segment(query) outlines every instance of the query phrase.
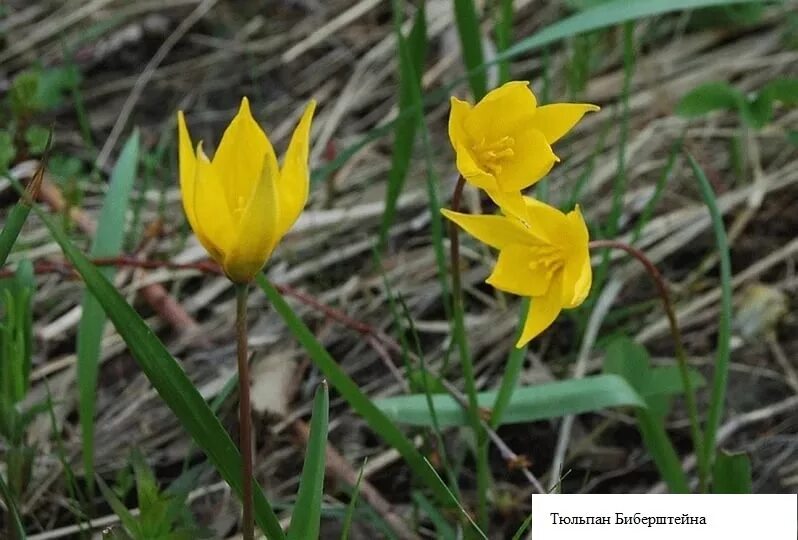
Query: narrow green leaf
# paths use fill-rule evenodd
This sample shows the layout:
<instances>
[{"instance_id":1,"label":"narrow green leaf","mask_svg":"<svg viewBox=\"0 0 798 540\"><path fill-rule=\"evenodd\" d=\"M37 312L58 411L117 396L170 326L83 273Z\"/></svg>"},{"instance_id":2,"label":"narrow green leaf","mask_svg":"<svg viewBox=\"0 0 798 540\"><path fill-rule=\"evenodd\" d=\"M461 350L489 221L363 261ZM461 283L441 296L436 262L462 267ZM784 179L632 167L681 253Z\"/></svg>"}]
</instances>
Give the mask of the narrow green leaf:
<instances>
[{"instance_id":1,"label":"narrow green leaf","mask_svg":"<svg viewBox=\"0 0 798 540\"><path fill-rule=\"evenodd\" d=\"M513 0L500 0L496 4L496 21L495 25L496 41L497 48L499 52L506 50L510 45L511 40L513 17ZM499 62L499 83L502 84L510 80L510 65L509 60L504 59Z\"/></svg>"},{"instance_id":2,"label":"narrow green leaf","mask_svg":"<svg viewBox=\"0 0 798 540\"><path fill-rule=\"evenodd\" d=\"M662 417L658 416L648 409L636 409L636 416L638 425L643 441L659 471L661 476L671 493L689 493L689 485L678 456L666 431Z\"/></svg>"},{"instance_id":3,"label":"narrow green leaf","mask_svg":"<svg viewBox=\"0 0 798 540\"><path fill-rule=\"evenodd\" d=\"M318 538L320 527L321 506L322 502L326 456L329 408L329 391L326 381L322 381L317 390L314 402L310 427L310 433L297 497L287 535L287 540L301 540Z\"/></svg>"},{"instance_id":4,"label":"narrow green leaf","mask_svg":"<svg viewBox=\"0 0 798 540\"><path fill-rule=\"evenodd\" d=\"M83 461L87 479L94 478L94 423L96 392L101 343L106 320L106 315L97 299L88 291L84 296L82 304L82 313L77 332L77 370L79 413L82 435ZM111 174L108 190L99 217L97 231L90 253L92 258L117 256L120 252L124 238L125 217L133 185L135 181L139 156L139 137L137 129L126 142ZM111 282L115 274L115 268L110 266L99 271Z\"/></svg>"},{"instance_id":5,"label":"narrow green leaf","mask_svg":"<svg viewBox=\"0 0 798 540\"><path fill-rule=\"evenodd\" d=\"M745 97L739 90L724 82L710 82L698 86L683 96L676 108L677 114L686 118L693 118L702 116L717 110L731 110L742 111L745 107Z\"/></svg>"},{"instance_id":6,"label":"narrow green leaf","mask_svg":"<svg viewBox=\"0 0 798 540\"><path fill-rule=\"evenodd\" d=\"M35 200L37 196L42 182L47 159L47 150L38 167L25 190L21 191L21 195L19 200L9 212L5 220L4 228L0 233L0 268L4 265L12 249L31 210L31 201ZM49 143L53 139L49 139L47 147L49 151Z\"/></svg>"},{"instance_id":7,"label":"narrow green leaf","mask_svg":"<svg viewBox=\"0 0 798 540\"><path fill-rule=\"evenodd\" d=\"M645 407L644 397L640 396L621 376L608 374L516 388L502 418L502 424L529 422L600 410L608 407L623 406ZM374 400L374 404L390 418L398 422L411 425L426 426L431 425L425 395L415 394ZM440 427L468 426L470 420L460 404L449 395L431 395ZM489 408L496 400L497 392L484 392L477 395L479 407Z\"/></svg>"},{"instance_id":8,"label":"narrow green leaf","mask_svg":"<svg viewBox=\"0 0 798 540\"><path fill-rule=\"evenodd\" d=\"M344 518L340 540L348 540L349 533L354 516L360 491L360 489L366 461L365 459L359 470L357 480L350 495L350 499Z\"/></svg>"},{"instance_id":9,"label":"narrow green leaf","mask_svg":"<svg viewBox=\"0 0 798 540\"><path fill-rule=\"evenodd\" d=\"M460 40L463 59L469 74L468 76L471 90L475 100L481 99L487 92L487 78L484 70L480 69L484 62L481 33L478 14L473 0L454 0L454 9L457 28Z\"/></svg>"},{"instance_id":10,"label":"narrow green leaf","mask_svg":"<svg viewBox=\"0 0 798 540\"><path fill-rule=\"evenodd\" d=\"M180 366L157 337L102 273L73 245L62 230L56 226L50 218L37 208L36 212L48 228L65 255L85 281L87 288L98 301L127 345L133 357L164 401L172 410L186 430L203 450L225 480L240 497L241 491L241 477L242 463L240 454L229 435ZM254 495L256 522L271 540L283 540L284 536L278 520L260 488L256 487Z\"/></svg>"},{"instance_id":11,"label":"narrow green leaf","mask_svg":"<svg viewBox=\"0 0 798 540\"><path fill-rule=\"evenodd\" d=\"M418 8L409 37L405 40L401 33L401 21L398 13L395 13L395 32L397 37L399 76L399 113L394 125L394 138L391 165L388 178L385 207L379 231L378 250L384 249L388 234L395 217L397 203L404 186L413 151L418 123L413 115L407 114L408 109L414 106L413 92L419 81L423 68L427 45L427 35L425 5L423 1Z\"/></svg>"},{"instance_id":12,"label":"narrow green leaf","mask_svg":"<svg viewBox=\"0 0 798 540\"><path fill-rule=\"evenodd\" d=\"M20 516L17 506L10 489L4 481L2 475L0 475L0 495L5 503L8 516L6 519L10 519L16 536L20 540L24 540L27 538Z\"/></svg>"},{"instance_id":13,"label":"narrow green leaf","mask_svg":"<svg viewBox=\"0 0 798 540\"><path fill-rule=\"evenodd\" d=\"M664 418L666 411L661 405L660 397L684 391L678 368L651 368L649 355L646 348L626 336L619 336L611 341L607 347L604 362L604 372L619 374L636 390L645 398L647 407L636 409L637 424L644 442L662 477L672 493L689 493L689 486L676 451L665 429Z\"/></svg>"},{"instance_id":14,"label":"narrow green leaf","mask_svg":"<svg viewBox=\"0 0 798 540\"><path fill-rule=\"evenodd\" d=\"M524 521L520 526L513 536L511 540L521 540L524 534L531 524L532 518L531 513Z\"/></svg>"},{"instance_id":15,"label":"narrow green leaf","mask_svg":"<svg viewBox=\"0 0 798 540\"><path fill-rule=\"evenodd\" d=\"M720 279L721 295L720 318L717 339L717 348L709 411L705 428L704 444L705 462L710 469L715 455L715 442L724 407L727 388L730 357L732 306L731 268L729 247L724 224L713 190L704 172L692 156L687 152L688 159L699 186L704 202L709 210L720 262Z\"/></svg>"},{"instance_id":16,"label":"narrow green leaf","mask_svg":"<svg viewBox=\"0 0 798 540\"><path fill-rule=\"evenodd\" d=\"M713 470L713 492L719 494L748 494L752 493L752 477L751 464L747 455L742 453L737 453L733 454L720 450L717 454Z\"/></svg>"},{"instance_id":17,"label":"narrow green leaf","mask_svg":"<svg viewBox=\"0 0 798 540\"><path fill-rule=\"evenodd\" d=\"M458 502L424 457L396 426L352 380L316 339L308 328L294 312L283 298L264 276L260 275L255 281L264 292L274 308L303 347L318 369L322 372L329 382L378 435L404 458L410 468L430 489L440 504L451 507L456 506Z\"/></svg>"},{"instance_id":18,"label":"narrow green leaf","mask_svg":"<svg viewBox=\"0 0 798 540\"><path fill-rule=\"evenodd\" d=\"M108 504L124 526L128 533L135 535L139 528L138 523L135 517L109 486L103 481L101 477L97 476L96 481L104 498Z\"/></svg>"},{"instance_id":19,"label":"narrow green leaf","mask_svg":"<svg viewBox=\"0 0 798 540\"><path fill-rule=\"evenodd\" d=\"M427 516L434 526L436 533L436 537L440 540L456 540L457 538L455 531L449 524L444 516L440 511L424 494L418 491L413 491L411 497L421 512Z\"/></svg>"},{"instance_id":20,"label":"narrow green leaf","mask_svg":"<svg viewBox=\"0 0 798 540\"><path fill-rule=\"evenodd\" d=\"M727 5L745 2L749 0L614 0L588 9L561 20L520 41L505 51L499 54L495 60L497 62L507 58L511 58L568 37L634 20L677 11L689 10L716 5Z\"/></svg>"}]
</instances>

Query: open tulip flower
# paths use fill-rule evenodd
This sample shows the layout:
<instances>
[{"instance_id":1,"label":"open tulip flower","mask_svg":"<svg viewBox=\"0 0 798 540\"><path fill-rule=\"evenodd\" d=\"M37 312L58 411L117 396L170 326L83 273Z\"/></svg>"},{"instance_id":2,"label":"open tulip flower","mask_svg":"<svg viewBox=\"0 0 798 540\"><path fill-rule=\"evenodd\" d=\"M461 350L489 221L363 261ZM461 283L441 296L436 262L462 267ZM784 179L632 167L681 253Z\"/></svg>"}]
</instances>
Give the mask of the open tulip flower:
<instances>
[{"instance_id":1,"label":"open tulip flower","mask_svg":"<svg viewBox=\"0 0 798 540\"><path fill-rule=\"evenodd\" d=\"M592 277L588 247L588 230L578 206L567 215L553 207L528 197L523 197L524 211L521 217L506 215L474 215L442 210L444 215L480 241L499 250L498 261L486 282L500 290L532 299L522 334L516 346L520 348L552 324L562 309L574 308L582 303L589 293Z\"/></svg>"},{"instance_id":2,"label":"open tulip flower","mask_svg":"<svg viewBox=\"0 0 798 540\"><path fill-rule=\"evenodd\" d=\"M521 192L544 177L558 160L550 146L573 128L586 112L599 110L596 105L577 103L560 103L537 107L536 99L526 81L511 81L490 92L474 106L452 96L449 123L449 137L456 153L456 163L459 171L468 182L485 191L505 211L520 217L525 214L525 206Z\"/></svg>"},{"instance_id":3,"label":"open tulip flower","mask_svg":"<svg viewBox=\"0 0 798 540\"><path fill-rule=\"evenodd\" d=\"M234 283L249 283L263 267L278 243L299 216L307 200L309 189L309 172L308 161L310 128L315 102L311 101L306 108L293 134L281 168L269 139L252 116L248 100L244 97L237 114L227 128L212 160L206 156L201 142L194 148L181 110L178 114L179 140L179 168L183 205L190 225L200 242Z\"/></svg>"}]
</instances>

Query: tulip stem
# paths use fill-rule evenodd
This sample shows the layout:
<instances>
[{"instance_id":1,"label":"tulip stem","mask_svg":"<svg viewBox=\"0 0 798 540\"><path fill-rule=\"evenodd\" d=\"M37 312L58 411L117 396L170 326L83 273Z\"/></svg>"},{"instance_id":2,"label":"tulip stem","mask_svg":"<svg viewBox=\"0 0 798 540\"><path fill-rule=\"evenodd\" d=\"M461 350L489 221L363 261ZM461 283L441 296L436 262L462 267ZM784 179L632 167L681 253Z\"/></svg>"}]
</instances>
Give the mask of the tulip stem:
<instances>
[{"instance_id":1,"label":"tulip stem","mask_svg":"<svg viewBox=\"0 0 798 540\"><path fill-rule=\"evenodd\" d=\"M237 354L239 385L239 410L240 450L242 457L242 491L241 496L243 508L242 529L242 540L254 540L253 491L253 460L249 370L247 324L247 308L248 284L236 284L236 324Z\"/></svg>"},{"instance_id":2,"label":"tulip stem","mask_svg":"<svg viewBox=\"0 0 798 540\"><path fill-rule=\"evenodd\" d=\"M460 272L459 233L459 227L456 223L452 222L449 229L450 247L450 261L452 284L452 311L454 319L454 338L457 342L459 355L468 398L468 407L469 419L476 438L476 449L475 453L478 507L477 522L484 531L488 524L488 496L489 482L488 453L488 437L482 425L477 397L475 373L466 338L462 297L462 284ZM460 175L454 190L451 203L451 211L459 211L466 178Z\"/></svg>"},{"instance_id":3,"label":"tulip stem","mask_svg":"<svg viewBox=\"0 0 798 540\"><path fill-rule=\"evenodd\" d=\"M688 362L676 316L664 278L651 260L640 250L626 243L615 240L594 240L589 243L589 247L594 249L607 248L620 249L636 259L641 263L654 282L665 310L674 344L676 357L684 389L685 402L688 413L695 453L698 458L699 478L699 491L704 493L709 473L704 458L703 439L698 417L698 411L695 393L690 381Z\"/></svg>"}]
</instances>

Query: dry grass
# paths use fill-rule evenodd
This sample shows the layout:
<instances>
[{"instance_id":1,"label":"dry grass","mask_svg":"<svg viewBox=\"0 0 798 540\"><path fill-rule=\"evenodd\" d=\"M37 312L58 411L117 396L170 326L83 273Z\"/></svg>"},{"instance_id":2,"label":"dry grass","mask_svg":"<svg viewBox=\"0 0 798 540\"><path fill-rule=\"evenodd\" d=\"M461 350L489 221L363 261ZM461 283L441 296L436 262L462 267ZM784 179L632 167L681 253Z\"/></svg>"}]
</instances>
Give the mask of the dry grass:
<instances>
[{"instance_id":1,"label":"dry grass","mask_svg":"<svg viewBox=\"0 0 798 540\"><path fill-rule=\"evenodd\" d=\"M73 107L55 112L57 151L74 154L107 170L120 148L119 135L138 125L150 150L165 140L168 150L153 168L142 214L143 224L160 223L160 233L142 242L140 255L191 264L206 255L186 230L175 173L174 111L186 109L194 138L214 142L243 94L248 95L278 149L282 149L304 103L312 96L322 104L314 126L313 162L318 166L397 113L396 55L388 3L367 0L253 2L173 1L165 2L11 2L4 26L7 41L0 53L0 89L18 69L38 61L50 66L63 62L64 43L82 42L73 55L84 77L83 98L99 148L90 152L81 141ZM783 46L784 12L796 5L790 2L745 29L691 29L670 17L664 31L652 21L637 24L638 60L630 97L630 130L626 148L628 183L622 220L628 232L651 193L671 147L680 135L710 176L731 233L735 295L742 303L746 289L757 282L782 292L793 306L796 294L798 154L783 135L798 124L798 110L777 109L774 122L745 139L760 162L736 177L728 149L740 126L733 114L717 114L689 124L672 114L674 105L684 93L703 81L726 80L748 91L777 76L798 76L798 51ZM394 333L381 276L372 259L371 246L382 216L390 147L385 137L363 146L338 172L315 186L308 209L267 270L270 279L342 311L374 332L372 339L294 296L292 302L335 358L371 396L387 396L403 390L385 358L401 367L401 358L382 344L380 335ZM752 454L756 491L797 491L798 430L795 380L798 320L787 314L763 333L735 338L727 413L719 439L723 446ZM234 311L233 291L226 280L193 270L138 270L121 271L117 285L167 344L208 399L217 394L234 371L231 328ZM662 269L671 284L689 351L697 367L712 364L719 297L710 222L686 163L679 159L654 216L643 230L638 244ZM271 411L257 414L257 475L273 501L284 500L296 491L301 424L319 377L262 296L253 295L250 305L256 400L269 393ZM130 449L141 448L166 482L179 473L183 460L201 461L179 424L136 368L111 326L106 333L97 408L97 466L107 477L126 464ZM552 200L564 203L592 158L596 164L579 199L592 225L600 225L609 213L611 184L617 170L619 102L623 80L618 33L606 32L601 39L608 53L599 58L581 98L603 106L557 149L563 160L550 177ZM383 262L387 279L407 302L431 366L440 367L448 339L429 234L422 159L412 167ZM36 300L36 347L33 400L43 397L46 383L58 402L55 410L67 458L79 473L81 440L76 414L75 333L83 290L80 282L51 273L41 278ZM628 418L616 412L576 418L564 464L567 491L654 491L662 489ZM496 386L514 331L515 298L499 296L482 285L492 254L466 242L467 326L481 389ZM665 317L653 300L654 291L634 263L615 262L602 300L611 310L593 313L594 339L625 328L665 363L672 361ZM406 511L411 484L405 468L342 403L332 403L330 443L355 470L368 457L365 478L398 515ZM56 530L75 522L65 507L65 488L49 420L44 415L29 432L40 454L23 511L52 533L31 538L65 538L74 533ZM601 347L578 343L576 323L565 317L533 346L521 380L530 383L600 370ZM423 80L434 91L462 73L448 1L430 0L428 4L431 52ZM499 433L514 451L529 457L538 476L548 476L560 424L544 422L530 426L508 426ZM227 487L208 471L196 492L195 511L221 535L230 529L236 510ZM444 126L449 107L443 102L426 110L445 199L456 178ZM497 452L492 470L513 501L505 517L509 528L521 521L528 487L518 473L508 473ZM525 36L562 16L560 1L539 8L520 1L514 35ZM60 260L60 251L36 219L22 232L26 258ZM140 289L155 282L191 317L169 321ZM558 47L551 54L552 97L566 96L563 75L570 49ZM102 199L103 184L83 179L82 219L94 220ZM518 60L513 72L541 88L539 57ZM684 414L672 416L671 427L687 436ZM226 404L222 415L235 430L234 403ZM465 443L454 432L447 439L455 455ZM469 192L466 205L475 210L484 202ZM631 316L617 308L641 305ZM15 170L21 178L28 169L23 162ZM274 400L276 380L284 391Z\"/></svg>"}]
</instances>

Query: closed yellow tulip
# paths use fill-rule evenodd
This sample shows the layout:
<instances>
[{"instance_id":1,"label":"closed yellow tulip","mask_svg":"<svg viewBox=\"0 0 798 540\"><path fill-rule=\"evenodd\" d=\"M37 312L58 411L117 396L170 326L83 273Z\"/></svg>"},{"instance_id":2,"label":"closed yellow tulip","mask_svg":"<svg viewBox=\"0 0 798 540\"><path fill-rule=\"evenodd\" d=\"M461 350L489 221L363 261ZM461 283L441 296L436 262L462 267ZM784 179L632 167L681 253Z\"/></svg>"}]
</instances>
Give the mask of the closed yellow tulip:
<instances>
[{"instance_id":1,"label":"closed yellow tulip","mask_svg":"<svg viewBox=\"0 0 798 540\"><path fill-rule=\"evenodd\" d=\"M456 153L456 164L460 174L470 183L484 191L505 211L521 217L525 212L525 206L521 192L544 177L558 160L550 146L574 127L586 112L599 110L595 105L579 103L558 103L538 107L535 96L525 81L511 81L490 92L474 106L452 96L448 131L451 143Z\"/></svg>"},{"instance_id":2,"label":"closed yellow tulip","mask_svg":"<svg viewBox=\"0 0 798 540\"><path fill-rule=\"evenodd\" d=\"M442 210L444 215L480 241L499 250L498 261L486 282L498 289L514 294L531 298L530 309L517 347L522 347L552 324L562 309L574 308L582 303L590 291L592 276L588 246L589 239L587 227L578 206L567 215L553 207L529 197L523 197L524 207L523 216L497 215L474 215Z\"/></svg>"},{"instance_id":3,"label":"closed yellow tulip","mask_svg":"<svg viewBox=\"0 0 798 540\"><path fill-rule=\"evenodd\" d=\"M248 100L244 97L237 114L226 129L213 159L209 159L203 150L202 142L193 147L182 110L178 114L180 184L184 209L191 228L209 254L222 268L231 281L242 284L250 282L261 270L279 242L298 218L306 203L309 191L309 142L311 121L315 108L315 100L308 104L292 136L281 167L269 139L252 116Z\"/></svg>"}]
</instances>

